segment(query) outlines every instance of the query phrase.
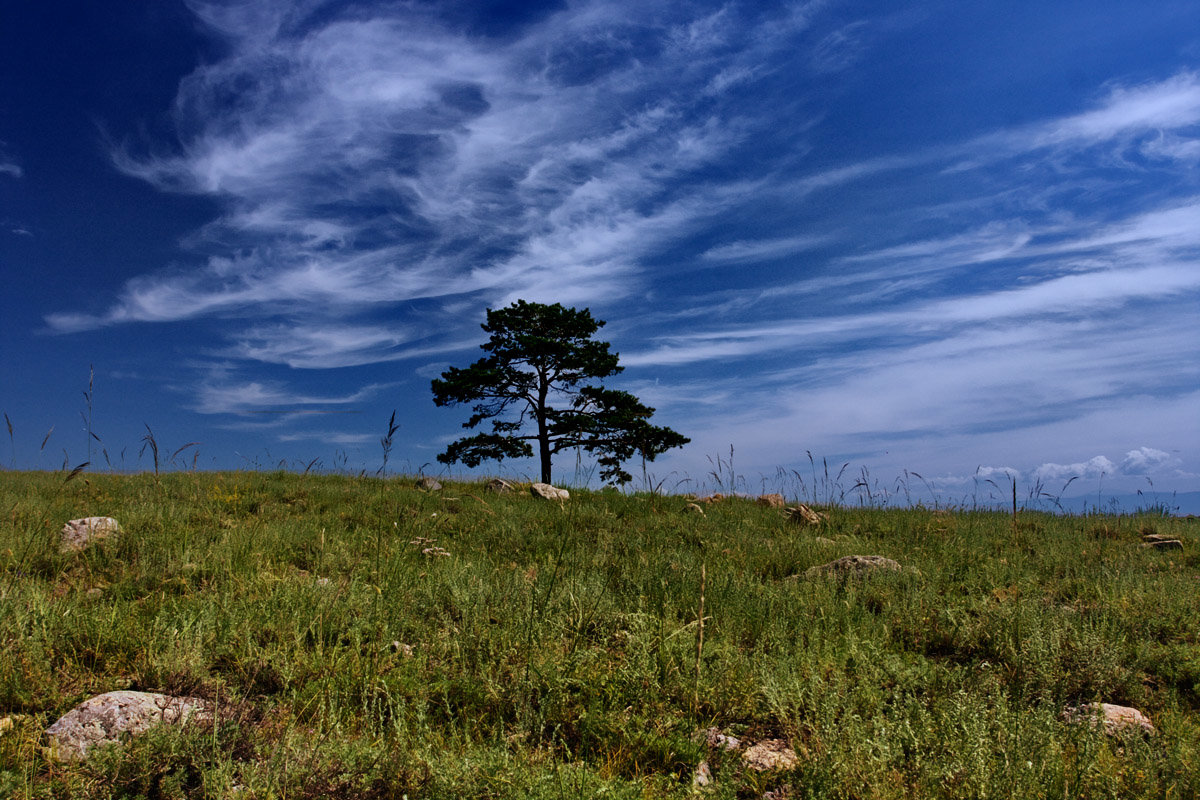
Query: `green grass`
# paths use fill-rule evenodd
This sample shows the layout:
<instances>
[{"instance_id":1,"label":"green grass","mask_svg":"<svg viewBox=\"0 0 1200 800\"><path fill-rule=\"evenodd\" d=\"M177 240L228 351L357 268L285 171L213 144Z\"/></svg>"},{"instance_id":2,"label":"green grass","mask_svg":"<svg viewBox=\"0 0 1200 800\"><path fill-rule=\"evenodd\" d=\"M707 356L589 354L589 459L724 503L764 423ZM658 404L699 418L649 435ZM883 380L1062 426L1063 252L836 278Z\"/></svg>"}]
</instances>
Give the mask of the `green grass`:
<instances>
[{"instance_id":1,"label":"green grass","mask_svg":"<svg viewBox=\"0 0 1200 800\"><path fill-rule=\"evenodd\" d=\"M685 515L681 498L579 491L563 506L522 495L486 495L477 484L450 484L440 493L419 492L410 481L277 473L86 475L64 484L61 473L0 473L0 715L13 723L0 734L0 797L482 798L688 797L696 763L708 758L716 777L712 798L754 797L787 786L790 798L1184 798L1200 796L1200 531L1195 521L1160 517L1021 515L1018 526L1001 513L829 508L830 522L820 529L801 527L778 512L734 499ZM40 731L82 699L118 687L204 696L220 707L216 724L158 731L73 766L46 761ZM785 738L799 754L799 767L785 775L750 773L732 756L709 753L696 734L710 725L747 739ZM1064 705L1095 700L1137 706L1154 720L1159 736L1110 738L1059 719ZM906 569L865 580L800 579L806 568L854 553L888 555ZM88 515L116 516L125 533L73 556L58 553L57 532L67 519ZM1141 535L1152 530L1185 540L1183 553L1142 550ZM704 643L696 670L701 566L705 568Z\"/></svg>"}]
</instances>

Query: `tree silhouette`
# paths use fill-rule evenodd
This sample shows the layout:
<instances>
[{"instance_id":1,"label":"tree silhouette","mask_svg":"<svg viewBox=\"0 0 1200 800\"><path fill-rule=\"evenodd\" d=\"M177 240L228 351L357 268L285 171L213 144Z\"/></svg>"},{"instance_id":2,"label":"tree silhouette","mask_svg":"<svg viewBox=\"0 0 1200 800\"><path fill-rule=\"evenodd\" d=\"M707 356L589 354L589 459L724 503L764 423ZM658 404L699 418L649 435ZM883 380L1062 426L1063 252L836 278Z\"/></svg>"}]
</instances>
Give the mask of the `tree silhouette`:
<instances>
[{"instance_id":1,"label":"tree silhouette","mask_svg":"<svg viewBox=\"0 0 1200 800\"><path fill-rule=\"evenodd\" d=\"M583 382L607 378L623 371L609 344L592 338L605 323L592 317L591 311L519 300L506 308L487 311L487 321L481 326L491 337L480 347L488 354L465 369L451 367L431 383L434 399L437 406L472 404L473 415L462 427L470 429L490 420L492 430L453 441L437 459L445 464L460 462L473 467L486 460L533 456L536 442L543 482L551 483L551 461L554 454L576 446L596 456L603 480L614 483L627 483L632 477L622 469L622 463L637 454L651 462L657 455L691 440L668 428L651 425L647 420L655 412L629 393Z\"/></svg>"}]
</instances>

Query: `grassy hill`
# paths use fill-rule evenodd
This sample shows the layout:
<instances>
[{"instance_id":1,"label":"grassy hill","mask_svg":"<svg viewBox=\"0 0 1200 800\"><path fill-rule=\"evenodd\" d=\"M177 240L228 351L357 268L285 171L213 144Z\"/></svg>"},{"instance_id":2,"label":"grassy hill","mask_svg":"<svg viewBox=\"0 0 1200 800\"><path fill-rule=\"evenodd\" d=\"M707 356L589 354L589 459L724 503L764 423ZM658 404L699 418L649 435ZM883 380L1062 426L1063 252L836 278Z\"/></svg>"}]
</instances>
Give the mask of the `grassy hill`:
<instances>
[{"instance_id":1,"label":"grassy hill","mask_svg":"<svg viewBox=\"0 0 1200 800\"><path fill-rule=\"evenodd\" d=\"M704 760L714 777L704 796L799 798L1200 797L1200 524L1163 516L1090 516L828 508L828 522L806 527L777 510L734 498L685 514L683 498L579 491L565 504L484 492L479 484L449 484L439 492L419 491L410 480L245 472L118 476L0 473L0 797L474 798L691 797L697 766ZM157 730L77 764L48 760L42 730L83 698L121 687L203 697L218 706L216 723ZM1159 733L1113 736L1061 719L1064 707L1092 700L1135 706L1150 716ZM781 740L797 753L794 769L759 772L704 738L709 727L746 742ZM76 554L59 553L57 534L66 520L93 514L118 518L124 533ZM887 556L904 567L859 579L804 575L809 568L852 554ZM1183 551L1161 552L1140 546L1148 532L1182 539Z\"/></svg>"}]
</instances>

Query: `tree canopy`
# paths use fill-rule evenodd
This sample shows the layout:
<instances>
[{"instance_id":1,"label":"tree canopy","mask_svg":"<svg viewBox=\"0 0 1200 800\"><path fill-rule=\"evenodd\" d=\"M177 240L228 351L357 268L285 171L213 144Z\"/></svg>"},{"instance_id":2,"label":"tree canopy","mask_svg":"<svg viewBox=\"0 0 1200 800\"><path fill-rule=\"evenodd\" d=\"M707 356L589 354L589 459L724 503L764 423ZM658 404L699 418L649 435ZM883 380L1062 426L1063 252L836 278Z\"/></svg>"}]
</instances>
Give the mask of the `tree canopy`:
<instances>
[{"instance_id":1,"label":"tree canopy","mask_svg":"<svg viewBox=\"0 0 1200 800\"><path fill-rule=\"evenodd\" d=\"M586 382L599 381L623 371L608 343L592 338L606 322L592 318L591 311L519 300L506 308L487 311L487 321L480 326L491 336L481 347L487 355L466 368L451 367L431 383L435 403L439 406L471 404L473 414L462 427L472 429L489 420L492 430L455 440L436 458L443 463L460 462L474 468L483 461L533 456L536 442L543 482L551 482L551 459L556 452L577 447L597 457L603 481L625 483L632 479L621 464L636 455L650 461L667 450L691 441L670 428L651 425L648 420L655 411L629 393Z\"/></svg>"}]
</instances>

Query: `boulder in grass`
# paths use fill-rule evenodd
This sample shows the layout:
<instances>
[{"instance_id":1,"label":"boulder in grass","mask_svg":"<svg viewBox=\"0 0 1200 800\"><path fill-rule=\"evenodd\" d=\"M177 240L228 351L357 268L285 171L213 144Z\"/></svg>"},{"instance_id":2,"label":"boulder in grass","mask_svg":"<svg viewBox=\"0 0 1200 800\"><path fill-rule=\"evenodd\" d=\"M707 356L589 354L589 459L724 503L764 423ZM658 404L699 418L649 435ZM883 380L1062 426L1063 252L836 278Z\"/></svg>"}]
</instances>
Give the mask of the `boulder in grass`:
<instances>
[{"instance_id":1,"label":"boulder in grass","mask_svg":"<svg viewBox=\"0 0 1200 800\"><path fill-rule=\"evenodd\" d=\"M853 576L863 576L879 570L898 571L902 568L898 562L882 556L874 555L865 556L861 555L850 555L822 565L812 567L805 572L806 577L816 577L824 575Z\"/></svg>"},{"instance_id":2,"label":"boulder in grass","mask_svg":"<svg viewBox=\"0 0 1200 800\"><path fill-rule=\"evenodd\" d=\"M821 512L817 512L805 505L801 504L797 506L783 509L793 521L803 525L819 525L823 522L828 520L828 515Z\"/></svg>"},{"instance_id":3,"label":"boulder in grass","mask_svg":"<svg viewBox=\"0 0 1200 800\"><path fill-rule=\"evenodd\" d=\"M798 763L798 757L794 750L783 739L768 739L759 742L748 748L742 753L742 759L748 768L759 772L778 771L787 771L795 768Z\"/></svg>"},{"instance_id":4,"label":"boulder in grass","mask_svg":"<svg viewBox=\"0 0 1200 800\"><path fill-rule=\"evenodd\" d=\"M785 504L784 498L781 494L775 493L773 494L764 494L759 496L755 502L759 505L774 509L780 509L784 508Z\"/></svg>"},{"instance_id":5,"label":"boulder in grass","mask_svg":"<svg viewBox=\"0 0 1200 800\"><path fill-rule=\"evenodd\" d=\"M110 517L88 517L68 521L61 530L60 548L61 552L76 552L82 550L94 541L98 541L120 532L120 527L117 521Z\"/></svg>"},{"instance_id":6,"label":"boulder in grass","mask_svg":"<svg viewBox=\"0 0 1200 800\"><path fill-rule=\"evenodd\" d=\"M498 478L494 478L486 483L484 487L486 491L498 494L502 494L511 493L514 489L513 485L508 481Z\"/></svg>"},{"instance_id":7,"label":"boulder in grass","mask_svg":"<svg viewBox=\"0 0 1200 800\"><path fill-rule=\"evenodd\" d=\"M726 734L716 727L711 727L706 729L699 734L704 743L709 748L713 750L721 750L730 751L739 749L743 744L737 737Z\"/></svg>"},{"instance_id":8,"label":"boulder in grass","mask_svg":"<svg viewBox=\"0 0 1200 800\"><path fill-rule=\"evenodd\" d=\"M533 496L549 500L553 500L564 501L569 499L569 493L567 490L555 487L549 484L540 483L533 483L530 488Z\"/></svg>"},{"instance_id":9,"label":"boulder in grass","mask_svg":"<svg viewBox=\"0 0 1200 800\"><path fill-rule=\"evenodd\" d=\"M50 741L49 756L60 761L79 761L86 758L92 748L119 742L123 736L136 736L160 724L180 725L213 719L212 707L207 701L193 697L176 697L162 694L130 691L113 691L86 700L67 713L45 731Z\"/></svg>"},{"instance_id":10,"label":"boulder in grass","mask_svg":"<svg viewBox=\"0 0 1200 800\"><path fill-rule=\"evenodd\" d=\"M1062 720L1071 723L1086 723L1096 727L1103 726L1104 734L1115 735L1131 732L1154 735L1157 731L1150 720L1141 712L1135 708L1105 703L1090 703L1066 708L1061 715Z\"/></svg>"},{"instance_id":11,"label":"boulder in grass","mask_svg":"<svg viewBox=\"0 0 1200 800\"><path fill-rule=\"evenodd\" d=\"M432 477L426 476L422 476L416 483L417 488L426 491L438 491L442 489L442 484Z\"/></svg>"},{"instance_id":12,"label":"boulder in grass","mask_svg":"<svg viewBox=\"0 0 1200 800\"><path fill-rule=\"evenodd\" d=\"M1182 540L1157 537L1152 539L1148 537L1140 546L1144 549L1153 549L1157 551L1162 551L1183 550L1183 545Z\"/></svg>"}]
</instances>

